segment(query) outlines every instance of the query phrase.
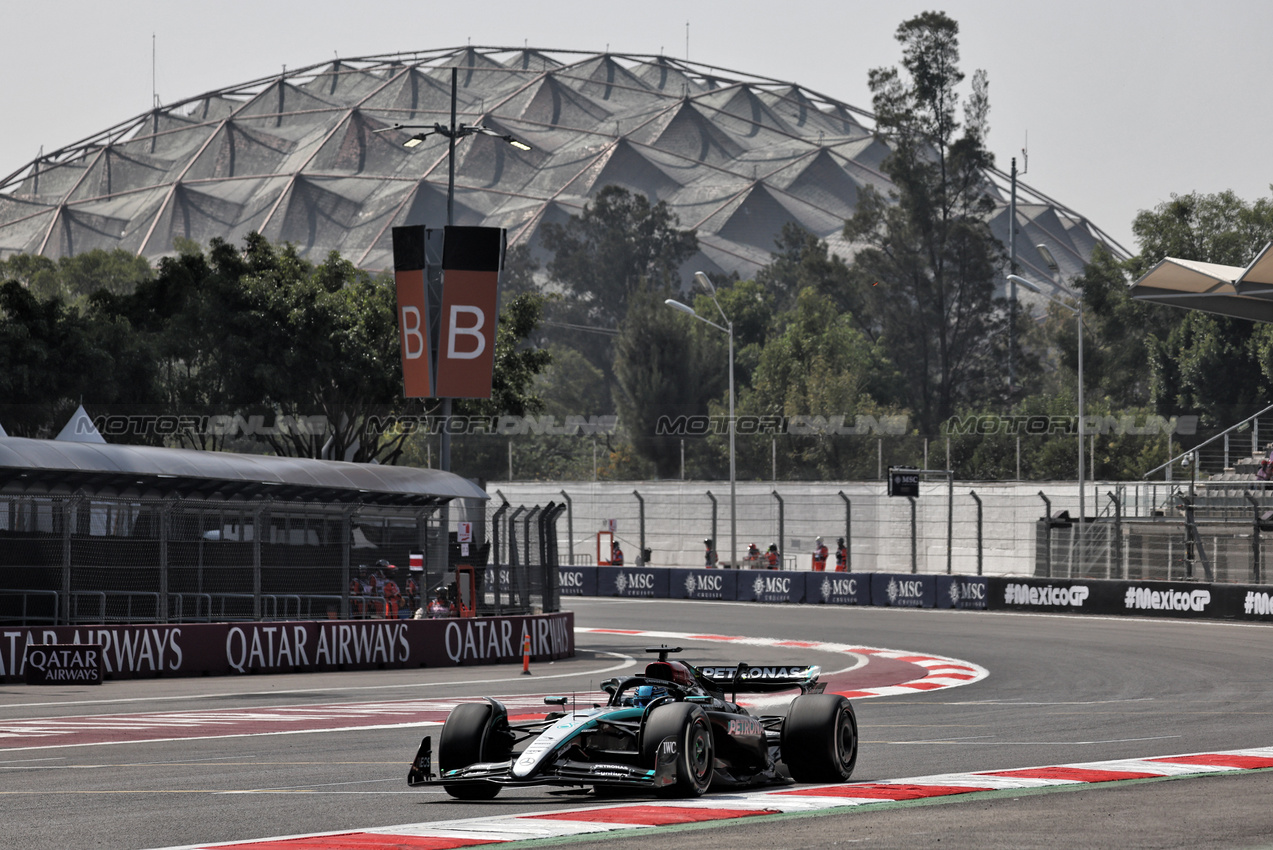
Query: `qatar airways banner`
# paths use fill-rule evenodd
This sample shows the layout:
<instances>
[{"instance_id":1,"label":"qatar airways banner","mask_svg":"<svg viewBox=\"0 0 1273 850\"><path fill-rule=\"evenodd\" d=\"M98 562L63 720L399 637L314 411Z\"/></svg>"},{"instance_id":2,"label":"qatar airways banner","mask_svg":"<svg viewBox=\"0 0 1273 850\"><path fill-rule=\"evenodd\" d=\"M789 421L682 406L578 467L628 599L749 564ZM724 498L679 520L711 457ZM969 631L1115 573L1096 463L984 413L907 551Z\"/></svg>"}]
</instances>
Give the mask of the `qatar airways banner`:
<instances>
[{"instance_id":1,"label":"qatar airways banner","mask_svg":"<svg viewBox=\"0 0 1273 850\"><path fill-rule=\"evenodd\" d=\"M23 679L28 658L45 656L28 652L28 647L57 644L59 651L75 645L92 645L99 654L104 677L110 679L208 675L288 673L514 663L522 661L524 641L529 636L532 661L553 660L574 656L573 611L545 615L414 620L383 620L24 628L6 628L0 631L0 681L13 682Z\"/></svg>"}]
</instances>

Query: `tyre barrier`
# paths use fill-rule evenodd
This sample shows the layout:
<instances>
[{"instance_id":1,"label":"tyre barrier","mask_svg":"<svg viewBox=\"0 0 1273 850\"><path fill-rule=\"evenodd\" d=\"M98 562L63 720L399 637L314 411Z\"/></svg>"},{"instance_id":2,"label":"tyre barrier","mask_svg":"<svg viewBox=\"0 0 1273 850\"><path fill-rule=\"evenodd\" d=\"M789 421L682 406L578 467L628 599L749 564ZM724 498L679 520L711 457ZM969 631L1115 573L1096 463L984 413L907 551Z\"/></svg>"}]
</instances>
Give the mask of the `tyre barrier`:
<instances>
[{"instance_id":1,"label":"tyre barrier","mask_svg":"<svg viewBox=\"0 0 1273 850\"><path fill-rule=\"evenodd\" d=\"M1273 587L1184 581L1177 582L1089 579L1046 579L1033 577L791 571L744 571L698 568L564 566L559 568L561 597L579 596L734 601L768 603L850 605L1165 617L1203 619L1229 619L1273 622Z\"/></svg>"},{"instance_id":2,"label":"tyre barrier","mask_svg":"<svg viewBox=\"0 0 1273 850\"><path fill-rule=\"evenodd\" d=\"M304 621L241 622L204 624L25 627L0 628L0 682L22 682L29 650L48 645L99 647L105 679L318 672L523 663L526 641L530 642L530 659L544 661L572 657L575 652L573 611L538 615L410 620Z\"/></svg>"}]
</instances>

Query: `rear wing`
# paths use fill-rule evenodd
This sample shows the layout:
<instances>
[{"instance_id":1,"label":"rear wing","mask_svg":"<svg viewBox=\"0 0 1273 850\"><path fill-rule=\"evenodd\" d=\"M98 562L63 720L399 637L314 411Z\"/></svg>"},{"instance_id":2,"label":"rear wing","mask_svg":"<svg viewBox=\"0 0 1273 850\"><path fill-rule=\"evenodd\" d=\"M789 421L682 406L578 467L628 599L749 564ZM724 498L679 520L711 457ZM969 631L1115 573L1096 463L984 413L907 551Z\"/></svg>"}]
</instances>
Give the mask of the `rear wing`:
<instances>
[{"instance_id":1,"label":"rear wing","mask_svg":"<svg viewBox=\"0 0 1273 850\"><path fill-rule=\"evenodd\" d=\"M820 691L822 687L817 681L821 671L820 666L799 664L779 665L743 665L703 667L696 668L701 677L715 689L733 691L737 693L765 693L799 688L804 693Z\"/></svg>"}]
</instances>

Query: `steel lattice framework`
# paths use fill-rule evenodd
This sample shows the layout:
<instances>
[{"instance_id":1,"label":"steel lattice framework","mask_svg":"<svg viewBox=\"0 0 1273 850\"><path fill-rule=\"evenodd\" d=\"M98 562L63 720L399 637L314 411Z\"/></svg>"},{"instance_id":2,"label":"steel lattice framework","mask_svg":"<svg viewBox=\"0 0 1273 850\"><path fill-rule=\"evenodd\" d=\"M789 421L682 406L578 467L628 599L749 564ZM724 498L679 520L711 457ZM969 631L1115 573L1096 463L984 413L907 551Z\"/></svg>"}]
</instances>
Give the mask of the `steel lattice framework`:
<instances>
[{"instance_id":1,"label":"steel lattice framework","mask_svg":"<svg viewBox=\"0 0 1273 850\"><path fill-rule=\"evenodd\" d=\"M364 269L390 268L392 226L445 223L447 185L446 139L436 135L415 150L402 148L407 131L378 132L397 124L446 124L450 118L450 67L458 67L458 120L524 138L534 149L520 152L487 135L467 138L456 148L456 224L507 227L511 242L533 245L544 222L565 222L605 185L617 184L669 204L682 226L697 230L702 252L687 267L750 276L768 261L783 224L795 221L847 258L853 251L839 235L863 187L891 188L880 166L890 149L872 130L870 113L797 85L663 56L469 46L456 48L330 61L207 93L145 113L30 162L0 182L0 256L21 252L60 257L98 248L120 248L152 259L173 253L175 239L239 241L252 230L291 244L316 261L334 249ZM1017 253L1028 270L1035 243L1049 243L1067 275L1076 273L1099 241L1125 254L1106 234L1052 199L1019 184ZM1008 237L1008 197L1002 172L986 174L1000 203L989 223L1005 244Z\"/></svg>"}]
</instances>

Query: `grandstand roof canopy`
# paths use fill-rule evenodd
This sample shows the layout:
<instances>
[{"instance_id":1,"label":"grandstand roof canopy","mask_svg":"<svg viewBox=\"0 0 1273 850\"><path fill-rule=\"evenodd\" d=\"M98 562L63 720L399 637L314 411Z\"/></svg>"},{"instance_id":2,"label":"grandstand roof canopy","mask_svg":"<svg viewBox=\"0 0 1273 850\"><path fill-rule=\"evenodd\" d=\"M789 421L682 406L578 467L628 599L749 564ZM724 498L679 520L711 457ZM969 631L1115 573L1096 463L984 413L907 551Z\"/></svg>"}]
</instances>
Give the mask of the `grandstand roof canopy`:
<instances>
[{"instance_id":1,"label":"grandstand roof canopy","mask_svg":"<svg viewBox=\"0 0 1273 850\"><path fill-rule=\"evenodd\" d=\"M1172 258L1164 258L1146 274L1132 284L1131 291L1133 299L1213 313L1224 316L1263 322L1273 322L1273 243L1268 243L1247 267L1239 267Z\"/></svg>"},{"instance_id":2,"label":"grandstand roof canopy","mask_svg":"<svg viewBox=\"0 0 1273 850\"><path fill-rule=\"evenodd\" d=\"M853 252L840 235L865 186L888 193L892 185L880 168L890 149L873 131L871 114L801 85L662 56L469 46L325 62L206 93L135 116L80 142L43 155L0 180L0 256L20 252L59 257L98 248L122 248L150 259L172 253L178 237L205 243L217 236L237 244L250 231L293 244L315 261L334 249L363 269L391 269L391 228L398 225L444 225L448 179L447 139L437 134L412 150L401 146L411 133L393 125L450 123L450 68L458 67L458 122L514 135L534 148L522 152L488 135L469 135L456 146L455 224L507 227L511 244L534 245L545 222L565 222L609 183L667 202L683 227L696 229L702 249L685 270L737 272L746 279L769 261L782 225L792 221L824 239L843 257ZM1033 258L1032 245L1049 244L1066 278L1077 273L1098 241L1120 248L1084 218L1023 184L1018 184L1017 256ZM1006 175L992 170L986 184L998 202L989 225L1006 244L1008 235ZM1020 270L1048 276L1025 259Z\"/></svg>"},{"instance_id":3,"label":"grandstand roof canopy","mask_svg":"<svg viewBox=\"0 0 1273 850\"><path fill-rule=\"evenodd\" d=\"M285 457L141 446L0 437L0 493L37 495L66 494L82 491L92 495L130 495L140 498L164 498L245 500L266 498L277 500L430 506L457 498L488 499L484 490L458 475L438 470Z\"/></svg>"}]
</instances>

